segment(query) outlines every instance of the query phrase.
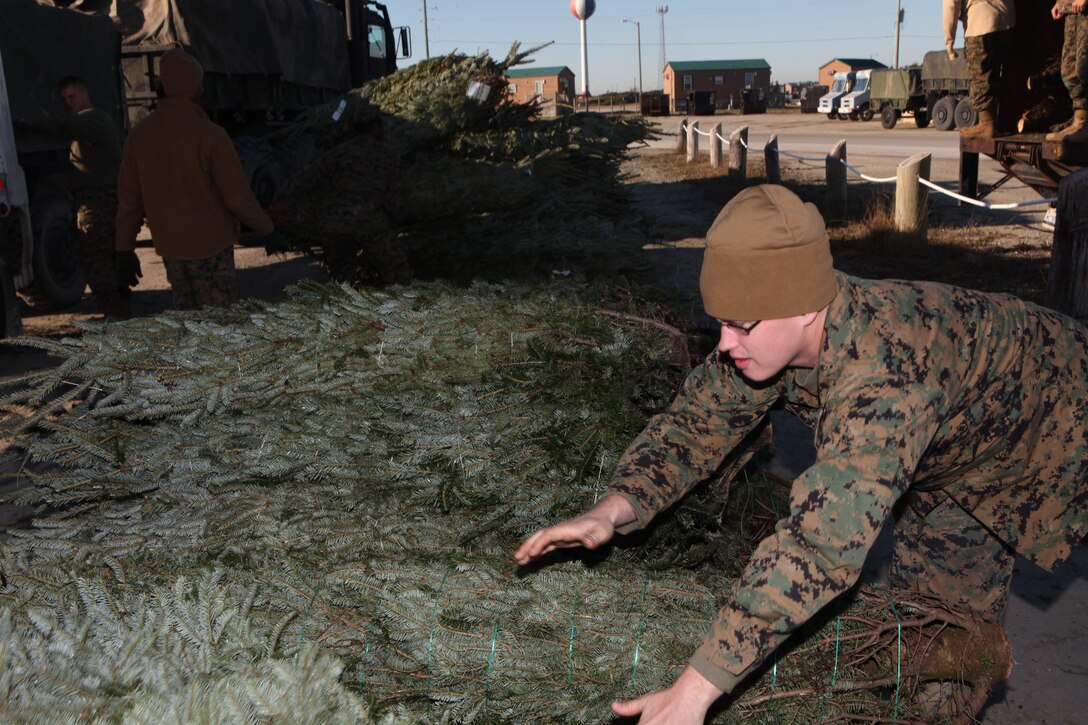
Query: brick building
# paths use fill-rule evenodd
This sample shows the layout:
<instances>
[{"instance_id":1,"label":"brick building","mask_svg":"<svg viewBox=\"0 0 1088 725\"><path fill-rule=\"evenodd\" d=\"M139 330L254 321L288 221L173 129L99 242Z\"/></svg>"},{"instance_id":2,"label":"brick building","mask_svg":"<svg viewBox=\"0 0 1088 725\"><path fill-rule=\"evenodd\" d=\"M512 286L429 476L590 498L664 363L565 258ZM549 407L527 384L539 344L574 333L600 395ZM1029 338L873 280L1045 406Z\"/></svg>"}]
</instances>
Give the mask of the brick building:
<instances>
[{"instance_id":1,"label":"brick building","mask_svg":"<svg viewBox=\"0 0 1088 725\"><path fill-rule=\"evenodd\" d=\"M738 103L743 91L750 88L766 91L770 86L771 66L763 59L744 59L740 60L674 61L666 63L663 75L663 90L671 99L671 110L675 112L687 112L689 94L697 92L714 92L716 108L727 108L731 99Z\"/></svg>"},{"instance_id":2,"label":"brick building","mask_svg":"<svg viewBox=\"0 0 1088 725\"><path fill-rule=\"evenodd\" d=\"M568 112L572 108L575 92L575 75L567 66L558 66L544 67L528 66L508 69L505 74L508 84L508 97L519 103L528 103L538 98L544 116L552 116Z\"/></svg>"},{"instance_id":3,"label":"brick building","mask_svg":"<svg viewBox=\"0 0 1088 725\"><path fill-rule=\"evenodd\" d=\"M854 72L862 70L882 69L888 66L874 59L834 58L819 68L816 84L831 86L834 74L842 72Z\"/></svg>"}]
</instances>

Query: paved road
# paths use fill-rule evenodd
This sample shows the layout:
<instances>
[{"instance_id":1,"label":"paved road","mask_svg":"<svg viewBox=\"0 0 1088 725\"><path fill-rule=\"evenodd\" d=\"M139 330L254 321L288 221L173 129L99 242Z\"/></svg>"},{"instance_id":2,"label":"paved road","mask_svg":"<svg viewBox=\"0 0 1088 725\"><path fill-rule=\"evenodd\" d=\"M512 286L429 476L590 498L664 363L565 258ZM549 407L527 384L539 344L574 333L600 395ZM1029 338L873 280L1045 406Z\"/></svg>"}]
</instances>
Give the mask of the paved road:
<instances>
[{"instance_id":1,"label":"paved road","mask_svg":"<svg viewBox=\"0 0 1088 725\"><path fill-rule=\"evenodd\" d=\"M921 151L931 152L935 159L958 159L959 138L956 132L942 132L932 128L918 129L912 120L908 119L889 130L883 129L878 120L868 122L831 120L820 114L802 114L798 112L743 116L735 115L719 115L711 117L691 117L700 124L700 130L709 131L716 123L721 123L724 137L741 126L749 126L749 147L762 149L772 134L778 134L780 150L798 154L825 155L839 139L847 139L848 155L852 153L861 156L888 156L903 159ZM670 146L682 117L664 117L655 120L664 131L672 133L653 144Z\"/></svg>"}]
</instances>

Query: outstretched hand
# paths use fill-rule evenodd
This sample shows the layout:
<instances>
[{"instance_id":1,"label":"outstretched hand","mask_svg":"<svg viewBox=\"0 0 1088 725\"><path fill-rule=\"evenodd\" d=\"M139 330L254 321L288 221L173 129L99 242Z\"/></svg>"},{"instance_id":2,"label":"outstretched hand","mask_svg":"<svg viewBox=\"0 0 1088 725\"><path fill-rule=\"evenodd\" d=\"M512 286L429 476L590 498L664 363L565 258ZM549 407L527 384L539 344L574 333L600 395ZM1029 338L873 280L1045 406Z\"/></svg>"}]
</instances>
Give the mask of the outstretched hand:
<instances>
[{"instance_id":1,"label":"outstretched hand","mask_svg":"<svg viewBox=\"0 0 1088 725\"><path fill-rule=\"evenodd\" d=\"M709 707L724 693L689 665L683 671L677 680L670 688L646 694L634 700L612 703L612 711L618 716L628 718L637 717L641 725L703 725Z\"/></svg>"},{"instance_id":2,"label":"outstretched hand","mask_svg":"<svg viewBox=\"0 0 1088 725\"><path fill-rule=\"evenodd\" d=\"M590 550L598 548L611 540L617 527L632 522L636 519L635 511L622 496L611 495L603 498L585 513L556 525L536 532L523 542L513 556L518 564L525 565L559 548L572 548L580 546Z\"/></svg>"}]
</instances>

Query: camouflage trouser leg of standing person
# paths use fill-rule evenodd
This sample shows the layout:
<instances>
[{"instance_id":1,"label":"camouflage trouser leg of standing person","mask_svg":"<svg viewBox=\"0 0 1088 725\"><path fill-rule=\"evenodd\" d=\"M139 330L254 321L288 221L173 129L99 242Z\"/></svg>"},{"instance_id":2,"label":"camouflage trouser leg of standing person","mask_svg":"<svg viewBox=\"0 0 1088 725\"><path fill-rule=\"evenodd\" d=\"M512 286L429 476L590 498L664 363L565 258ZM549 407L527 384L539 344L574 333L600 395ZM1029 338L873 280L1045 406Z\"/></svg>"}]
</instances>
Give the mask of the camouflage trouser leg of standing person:
<instances>
[{"instance_id":1,"label":"camouflage trouser leg of standing person","mask_svg":"<svg viewBox=\"0 0 1088 725\"><path fill-rule=\"evenodd\" d=\"M1004 66L1011 43L1011 31L1007 30L965 38L966 58L970 83L970 95L972 105L977 112L997 113L997 101L1003 92Z\"/></svg>"},{"instance_id":2,"label":"camouflage trouser leg of standing person","mask_svg":"<svg viewBox=\"0 0 1088 725\"><path fill-rule=\"evenodd\" d=\"M1074 110L1088 109L1088 15L1069 14L1064 17L1064 40L1062 54L1061 73L1064 84L1069 91Z\"/></svg>"},{"instance_id":3,"label":"camouflage trouser leg of standing person","mask_svg":"<svg viewBox=\"0 0 1088 725\"><path fill-rule=\"evenodd\" d=\"M234 247L229 245L226 249L210 257L197 260L182 260L163 258L168 280L170 282L174 307L178 309L198 309L204 306L227 307L236 300L235 279Z\"/></svg>"},{"instance_id":4,"label":"camouflage trouser leg of standing person","mask_svg":"<svg viewBox=\"0 0 1088 725\"><path fill-rule=\"evenodd\" d=\"M76 212L76 224L79 235L79 252L81 268L101 311L110 317L117 313L121 304L121 297L117 282L115 245L116 231L117 197L115 189L99 188L74 190L73 195Z\"/></svg>"},{"instance_id":5,"label":"camouflage trouser leg of standing person","mask_svg":"<svg viewBox=\"0 0 1088 725\"><path fill-rule=\"evenodd\" d=\"M1005 611L1015 555L981 524L941 492L910 492L895 529L893 558L891 566L891 583L894 587L917 591L936 596L949 605L971 611L986 621L998 623Z\"/></svg>"}]
</instances>

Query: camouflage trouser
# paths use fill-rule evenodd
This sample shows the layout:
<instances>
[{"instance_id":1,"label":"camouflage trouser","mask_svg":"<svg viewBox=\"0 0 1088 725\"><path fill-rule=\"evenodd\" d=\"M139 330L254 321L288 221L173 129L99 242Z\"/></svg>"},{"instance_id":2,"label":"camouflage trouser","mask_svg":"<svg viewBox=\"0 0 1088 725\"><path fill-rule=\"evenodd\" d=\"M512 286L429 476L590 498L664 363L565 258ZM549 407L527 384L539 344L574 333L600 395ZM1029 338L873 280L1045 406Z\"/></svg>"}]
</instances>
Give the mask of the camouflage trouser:
<instances>
[{"instance_id":1,"label":"camouflage trouser","mask_svg":"<svg viewBox=\"0 0 1088 725\"><path fill-rule=\"evenodd\" d=\"M225 250L210 257L197 260L182 260L162 258L171 287L174 307L178 309L198 309L204 306L227 307L236 300L234 255L233 246L228 246Z\"/></svg>"},{"instance_id":2,"label":"camouflage trouser","mask_svg":"<svg viewBox=\"0 0 1088 725\"><path fill-rule=\"evenodd\" d=\"M1005 62L1011 42L1012 31L1005 30L986 34L965 38L965 49L969 80L971 104L978 113L985 111L996 115L998 98L1002 96Z\"/></svg>"},{"instance_id":3,"label":"camouflage trouser","mask_svg":"<svg viewBox=\"0 0 1088 725\"><path fill-rule=\"evenodd\" d=\"M121 295L117 281L115 244L116 232L117 194L113 188L88 188L73 191L73 198L76 211L76 224L79 236L79 253L81 269L102 311L109 314L120 301Z\"/></svg>"},{"instance_id":4,"label":"camouflage trouser","mask_svg":"<svg viewBox=\"0 0 1088 725\"><path fill-rule=\"evenodd\" d=\"M1013 569L1014 553L956 503L940 492L912 492L907 495L906 505L895 527L894 552L891 568L891 582L893 586L936 596L949 605L969 610L989 622L999 622L1006 608L1009 584Z\"/></svg>"},{"instance_id":5,"label":"camouflage trouser","mask_svg":"<svg viewBox=\"0 0 1088 725\"><path fill-rule=\"evenodd\" d=\"M1088 109L1088 15L1068 14L1064 18L1064 39L1061 63L1061 73L1064 84L1069 91L1073 109Z\"/></svg>"}]
</instances>

